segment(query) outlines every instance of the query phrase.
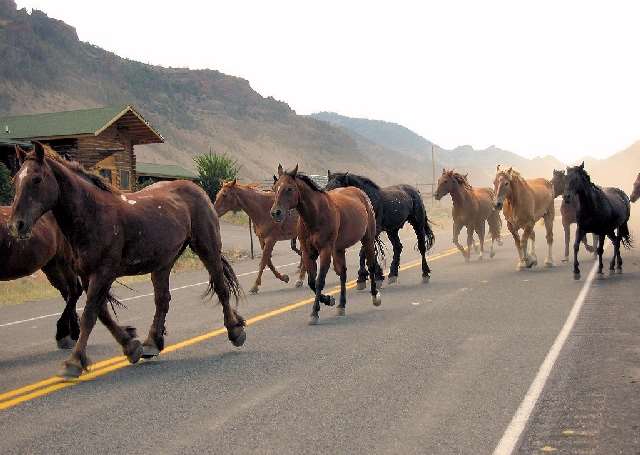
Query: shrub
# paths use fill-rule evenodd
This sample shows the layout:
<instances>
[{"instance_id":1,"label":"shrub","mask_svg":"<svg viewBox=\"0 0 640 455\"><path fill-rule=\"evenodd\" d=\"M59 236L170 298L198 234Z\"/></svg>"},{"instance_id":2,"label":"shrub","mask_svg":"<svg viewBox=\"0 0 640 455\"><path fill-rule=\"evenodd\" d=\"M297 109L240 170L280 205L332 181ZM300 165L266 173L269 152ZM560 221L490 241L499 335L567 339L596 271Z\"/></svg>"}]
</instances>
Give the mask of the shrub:
<instances>
[{"instance_id":1,"label":"shrub","mask_svg":"<svg viewBox=\"0 0 640 455\"><path fill-rule=\"evenodd\" d=\"M11 175L9 169L2 163L0 163L0 205L9 205L12 203L14 194L13 187L11 180Z\"/></svg>"},{"instance_id":2,"label":"shrub","mask_svg":"<svg viewBox=\"0 0 640 455\"><path fill-rule=\"evenodd\" d=\"M216 196L224 181L236 179L240 168L236 160L231 158L225 154L217 154L210 152L206 154L194 157L194 161L199 178L199 182L202 187L207 193L212 202L215 201Z\"/></svg>"}]
</instances>

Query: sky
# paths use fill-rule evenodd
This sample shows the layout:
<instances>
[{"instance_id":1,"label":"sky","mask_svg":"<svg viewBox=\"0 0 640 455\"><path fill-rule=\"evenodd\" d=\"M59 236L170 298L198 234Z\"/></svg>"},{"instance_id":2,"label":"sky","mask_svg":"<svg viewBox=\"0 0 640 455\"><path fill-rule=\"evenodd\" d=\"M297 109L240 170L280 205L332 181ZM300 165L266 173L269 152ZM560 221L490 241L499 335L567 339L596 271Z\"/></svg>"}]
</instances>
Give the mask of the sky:
<instances>
[{"instance_id":1,"label":"sky","mask_svg":"<svg viewBox=\"0 0 640 455\"><path fill-rule=\"evenodd\" d=\"M247 79L258 93L284 101L301 114L330 110L344 115L392 121L404 125L446 149L467 143L481 149L493 144L528 157L551 154L568 163L586 155L604 158L640 139L640 26L640 1L538 1L448 0L438 1L276 0L262 1L228 0L223 1L17 0L19 7L36 8L75 27L81 40L92 43L121 56L156 65L213 69Z\"/></svg>"}]
</instances>

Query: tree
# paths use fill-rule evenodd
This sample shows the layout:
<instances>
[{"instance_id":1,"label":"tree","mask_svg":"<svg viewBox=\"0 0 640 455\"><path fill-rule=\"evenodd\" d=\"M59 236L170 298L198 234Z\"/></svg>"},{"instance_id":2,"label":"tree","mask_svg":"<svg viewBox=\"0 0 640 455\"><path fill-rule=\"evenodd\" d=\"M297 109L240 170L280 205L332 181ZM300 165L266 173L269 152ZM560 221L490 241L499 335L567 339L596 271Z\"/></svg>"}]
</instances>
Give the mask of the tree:
<instances>
[{"instance_id":1,"label":"tree","mask_svg":"<svg viewBox=\"0 0 640 455\"><path fill-rule=\"evenodd\" d=\"M221 188L224 181L231 180L237 178L240 168L236 160L224 154L217 154L210 152L206 154L194 157L195 166L199 176L199 181L201 186L207 193L212 202L214 201L218 192Z\"/></svg>"},{"instance_id":2,"label":"tree","mask_svg":"<svg viewBox=\"0 0 640 455\"><path fill-rule=\"evenodd\" d=\"M13 187L11 181L11 175L9 170L4 164L0 162L0 205L9 205L12 203L14 195Z\"/></svg>"}]
</instances>

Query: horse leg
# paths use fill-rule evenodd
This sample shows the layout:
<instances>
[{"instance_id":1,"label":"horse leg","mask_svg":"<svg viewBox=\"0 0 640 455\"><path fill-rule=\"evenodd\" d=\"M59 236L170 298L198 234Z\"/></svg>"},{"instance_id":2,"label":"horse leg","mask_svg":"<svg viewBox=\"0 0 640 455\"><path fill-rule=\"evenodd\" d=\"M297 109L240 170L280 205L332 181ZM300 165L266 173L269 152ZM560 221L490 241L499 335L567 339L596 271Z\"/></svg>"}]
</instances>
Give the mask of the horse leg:
<instances>
[{"instance_id":1,"label":"horse leg","mask_svg":"<svg viewBox=\"0 0 640 455\"><path fill-rule=\"evenodd\" d=\"M262 253L257 276L253 286L249 291L252 294L257 294L259 290L259 286L261 285L261 279L265 268L272 252L275 241L269 239L265 240L261 238L259 240L260 242Z\"/></svg>"},{"instance_id":2,"label":"horse leg","mask_svg":"<svg viewBox=\"0 0 640 455\"><path fill-rule=\"evenodd\" d=\"M375 253L375 238L367 236L362 241L362 245L365 250L366 254L367 265L369 270L370 280L370 287L372 298L372 304L375 306L380 306L382 302L380 293L377 289L377 284L374 278L375 274L375 267L377 263Z\"/></svg>"},{"instance_id":3,"label":"horse leg","mask_svg":"<svg viewBox=\"0 0 640 455\"><path fill-rule=\"evenodd\" d=\"M545 236L547 243L548 248L547 255L544 263L545 267L553 267L554 264L553 259L553 219L550 215L545 215L544 220L546 231L546 236Z\"/></svg>"},{"instance_id":4,"label":"horse leg","mask_svg":"<svg viewBox=\"0 0 640 455\"><path fill-rule=\"evenodd\" d=\"M269 253L267 260L267 265L272 272L276 278L285 283L288 283L290 279L288 275L286 274L281 274L276 268L272 261L272 258L273 244ZM276 242L274 241L274 246Z\"/></svg>"},{"instance_id":5,"label":"horse leg","mask_svg":"<svg viewBox=\"0 0 640 455\"><path fill-rule=\"evenodd\" d=\"M594 236L594 246L589 245L587 238L587 237L586 233L582 240L586 250L590 253L596 253L597 243L597 241L595 241L595 233Z\"/></svg>"},{"instance_id":6,"label":"horse leg","mask_svg":"<svg viewBox=\"0 0 640 455\"><path fill-rule=\"evenodd\" d=\"M579 225L577 225L575 237L574 242L574 259L573 264L574 262L573 272L575 281L580 279L580 271L579 267L578 254L580 246L581 239L584 234L582 230ZM601 259L602 255L600 254L600 274L602 269L602 264Z\"/></svg>"},{"instance_id":7,"label":"horse leg","mask_svg":"<svg viewBox=\"0 0 640 455\"><path fill-rule=\"evenodd\" d=\"M365 255L364 248L361 248L359 254L359 266L357 282L356 284L357 290L364 290L366 287L366 281L368 277L368 273L366 269L365 262Z\"/></svg>"},{"instance_id":8,"label":"horse leg","mask_svg":"<svg viewBox=\"0 0 640 455\"><path fill-rule=\"evenodd\" d=\"M399 237L398 230L390 230L386 232L389 239L392 244L393 250L393 259L391 263L390 270L388 278L388 283L391 284L396 282L398 277L400 258L403 247Z\"/></svg>"},{"instance_id":9,"label":"horse leg","mask_svg":"<svg viewBox=\"0 0 640 455\"><path fill-rule=\"evenodd\" d=\"M290 247L292 251L294 251L297 255L301 256L301 253L300 249L297 248L296 243L296 237L295 237L290 240Z\"/></svg>"},{"instance_id":10,"label":"horse leg","mask_svg":"<svg viewBox=\"0 0 640 455\"><path fill-rule=\"evenodd\" d=\"M480 250L478 258L481 262L484 258L484 251L485 229L485 222L483 221L476 227L476 231L478 235L479 239L479 244Z\"/></svg>"},{"instance_id":11,"label":"horse leg","mask_svg":"<svg viewBox=\"0 0 640 455\"><path fill-rule=\"evenodd\" d=\"M305 274L305 270L304 263L301 256L301 258L298 267L298 279L295 284L296 289L297 288L302 287L304 280Z\"/></svg>"},{"instance_id":12,"label":"horse leg","mask_svg":"<svg viewBox=\"0 0 640 455\"><path fill-rule=\"evenodd\" d=\"M610 274L613 274L615 269L616 261L618 253L619 255L620 241L620 237L614 233L616 232L614 231L613 230L609 236L614 246L614 250L612 258L610 262L610 266L609 268Z\"/></svg>"},{"instance_id":13,"label":"horse leg","mask_svg":"<svg viewBox=\"0 0 640 455\"><path fill-rule=\"evenodd\" d=\"M166 331L165 324L166 316L168 312L171 298L169 287L169 280L171 267L159 271L153 272L151 278L154 290L154 297L156 310L154 316L147 338L143 344L143 357L148 358L156 356L164 349L164 335Z\"/></svg>"},{"instance_id":14,"label":"horse leg","mask_svg":"<svg viewBox=\"0 0 640 455\"><path fill-rule=\"evenodd\" d=\"M301 251L303 252L302 259L303 257L304 266L307 272L307 277L308 285L315 295L317 287L316 285L317 277L317 271L318 269L316 261L319 257L319 253L315 249L308 252L304 249ZM325 305L332 306L335 304L335 299L331 296L320 294L320 302L324 303Z\"/></svg>"},{"instance_id":15,"label":"horse leg","mask_svg":"<svg viewBox=\"0 0 640 455\"><path fill-rule=\"evenodd\" d=\"M594 233L592 234L593 238L593 251L594 257L597 256L597 248L601 236L598 235ZM605 239L606 241L606 236Z\"/></svg>"},{"instance_id":16,"label":"horse leg","mask_svg":"<svg viewBox=\"0 0 640 455\"><path fill-rule=\"evenodd\" d=\"M333 263L334 269L340 279L340 296L339 303L337 307L337 316L345 316L346 298L346 284L347 272L345 254L345 250L335 250L333 257Z\"/></svg>"},{"instance_id":17,"label":"horse leg","mask_svg":"<svg viewBox=\"0 0 640 455\"><path fill-rule=\"evenodd\" d=\"M426 259L426 254L427 250L425 238L426 238L426 233L425 231L427 227L424 221L420 225L420 220L417 220L415 225L413 225L417 238L418 249L420 253L421 257L422 275L422 283L428 283L430 279L430 275L431 271ZM402 244L400 244L401 248L402 250Z\"/></svg>"},{"instance_id":18,"label":"horse leg","mask_svg":"<svg viewBox=\"0 0 640 455\"><path fill-rule=\"evenodd\" d=\"M454 221L453 228L453 234L452 241L462 254L467 259L466 251L460 243L459 240L459 236L462 229L463 225L458 223Z\"/></svg>"},{"instance_id":19,"label":"horse leg","mask_svg":"<svg viewBox=\"0 0 640 455\"><path fill-rule=\"evenodd\" d=\"M522 246L520 236L517 229L511 222L507 222L508 229L512 235L518 253L519 259L516 269L519 270L526 268L526 264L522 250Z\"/></svg>"},{"instance_id":20,"label":"horse leg","mask_svg":"<svg viewBox=\"0 0 640 455\"><path fill-rule=\"evenodd\" d=\"M535 250L535 246L536 234L534 228L535 227L531 227L529 233L530 251L529 249L527 255L528 259L529 267L537 266L537 255Z\"/></svg>"},{"instance_id":21,"label":"horse leg","mask_svg":"<svg viewBox=\"0 0 640 455\"><path fill-rule=\"evenodd\" d=\"M471 249L474 243L473 235L474 233L474 229L471 225L467 225L466 229L467 233L467 252L465 258L468 263L470 260L471 253Z\"/></svg>"},{"instance_id":22,"label":"horse leg","mask_svg":"<svg viewBox=\"0 0 640 455\"><path fill-rule=\"evenodd\" d=\"M533 230L532 230L531 226L526 226L523 230L521 241L521 247L523 251L523 258L526 268L529 268L533 266L533 260L529 253L529 241Z\"/></svg>"},{"instance_id":23,"label":"horse leg","mask_svg":"<svg viewBox=\"0 0 640 455\"><path fill-rule=\"evenodd\" d=\"M322 291L324 288L326 280L326 276L331 262L331 250L326 247L319 253L319 264L317 277L315 283L315 298L312 312L310 316L309 325L314 325L318 323L320 307L320 303L323 295ZM332 299L333 304L335 304L335 299ZM374 283L375 283L373 276L371 278Z\"/></svg>"},{"instance_id":24,"label":"horse leg","mask_svg":"<svg viewBox=\"0 0 640 455\"><path fill-rule=\"evenodd\" d=\"M564 224L563 222L564 236L564 244L565 248L564 253L564 259L562 259L562 262L568 262L569 258L569 254L570 234L570 225L568 224Z\"/></svg>"},{"instance_id":25,"label":"horse leg","mask_svg":"<svg viewBox=\"0 0 640 455\"><path fill-rule=\"evenodd\" d=\"M72 349L79 335L79 322L76 310L76 305L78 300L82 293L82 287L77 277L70 268L69 265L55 258L47 264L42 269L49 281L61 294L66 303L63 311L59 319L56 324L56 333L55 337L57 345L59 349Z\"/></svg>"}]
</instances>

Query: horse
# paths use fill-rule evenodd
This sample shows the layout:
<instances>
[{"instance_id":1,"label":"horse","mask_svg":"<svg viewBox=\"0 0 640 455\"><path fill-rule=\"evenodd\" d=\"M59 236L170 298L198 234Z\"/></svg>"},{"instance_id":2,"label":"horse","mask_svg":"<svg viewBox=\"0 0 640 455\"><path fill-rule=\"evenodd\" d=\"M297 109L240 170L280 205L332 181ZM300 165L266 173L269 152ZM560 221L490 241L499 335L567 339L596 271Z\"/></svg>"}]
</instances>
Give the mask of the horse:
<instances>
[{"instance_id":1,"label":"horse","mask_svg":"<svg viewBox=\"0 0 640 455\"><path fill-rule=\"evenodd\" d=\"M483 260L484 254L485 221L487 222L491 236L491 243L490 258L495 257L494 242L501 243L500 234L502 223L499 210L494 209L495 192L490 188L475 188L469 184L467 176L450 170L443 169L434 196L437 201L441 200L445 195L450 194L453 202L452 214L453 218L453 242L463 255L467 263L470 261L471 249L473 242L473 235L475 230L479 238L480 247L479 260ZM459 234L464 226L467 230L467 251L459 242Z\"/></svg>"},{"instance_id":2,"label":"horse","mask_svg":"<svg viewBox=\"0 0 640 455\"><path fill-rule=\"evenodd\" d=\"M605 236L609 237L614 246L614 252L609 269L612 274L616 268L618 273L622 273L622 260L620 252L621 244L630 249L632 245L628 224L631 209L629 197L620 189L612 187L603 188L592 183L589 175L585 169L583 161L581 165L567 168L567 183L563 197L565 202L571 203L574 198L579 199L579 206L577 212L577 226L576 238L574 242L574 279L580 279L578 256L580 240L586 233L592 233L599 236L597 249L598 257L598 276L602 276L603 264L602 257L604 249Z\"/></svg>"},{"instance_id":3,"label":"horse","mask_svg":"<svg viewBox=\"0 0 640 455\"><path fill-rule=\"evenodd\" d=\"M335 305L335 298L322 294L327 273L332 260L335 271L340 278L340 299L337 309L338 316L344 316L346 307L346 280L347 274L345 250L359 241L364 249L370 278L372 302L375 307L382 304L381 294L377 289L375 277L376 253L376 222L374 210L368 196L361 190L353 187L336 189L328 191L317 185L309 176L298 172L298 165L291 171L285 171L279 164L275 199L270 214L276 222L283 222L290 209L297 209L299 214L298 233L304 266L307 271L308 285L315 294L315 298L309 324L314 326L319 321L320 302L330 306ZM319 258L319 268L316 262Z\"/></svg>"},{"instance_id":4,"label":"horse","mask_svg":"<svg viewBox=\"0 0 640 455\"><path fill-rule=\"evenodd\" d=\"M634 203L640 198L640 173L639 173L634 183L632 193L630 197L630 201Z\"/></svg>"},{"instance_id":5,"label":"horse","mask_svg":"<svg viewBox=\"0 0 640 455\"><path fill-rule=\"evenodd\" d=\"M570 228L571 224L577 223L577 211L579 203L577 199L574 199L571 204L566 203L563 199L560 210L562 219L562 223L564 231L565 247L563 262L568 262L569 257L570 233ZM554 190L554 199L564 194L566 186L566 176L565 171L554 169L552 182ZM593 242L594 246L589 245L586 236L582 240L587 251L591 253L595 253L597 244L597 238L594 234Z\"/></svg>"},{"instance_id":6,"label":"horse","mask_svg":"<svg viewBox=\"0 0 640 455\"><path fill-rule=\"evenodd\" d=\"M261 245L262 255L257 277L253 286L249 292L253 294L258 293L264 268L268 266L276 277L285 283L289 283L289 276L280 274L272 262L272 252L276 242L284 240L291 240L291 249L297 253L302 254L296 247L298 215L294 212L281 223L276 223L269 214L275 198L275 192L260 190L254 185L240 185L235 178L233 181L225 182L216 196L214 207L219 217L231 210L235 211L240 210L245 211L253 223L254 229ZM300 274L295 287L302 286L305 273L304 269L300 266Z\"/></svg>"},{"instance_id":7,"label":"horse","mask_svg":"<svg viewBox=\"0 0 640 455\"><path fill-rule=\"evenodd\" d=\"M495 209L502 209L507 222L507 226L513 237L519 255L518 270L532 267L537 265L537 257L535 253L535 223L542 218L545 223L548 252L544 263L546 267L553 267L552 245L553 241L553 224L555 213L552 182L542 178L526 180L516 171L512 167L505 171L498 164L497 173L494 182L494 191L496 195ZM529 254L528 248L529 238L531 242L531 251ZM519 229L523 229L522 239L519 234Z\"/></svg>"},{"instance_id":8,"label":"horse","mask_svg":"<svg viewBox=\"0 0 640 455\"><path fill-rule=\"evenodd\" d=\"M400 258L403 247L399 237L399 231L407 221L412 225L416 235L418 248L420 252L422 261L422 280L424 284L429 281L431 271L426 259L426 252L432 248L435 238L419 191L413 187L405 184L390 186L382 188L368 178L355 174L328 171L328 182L324 189L329 191L342 187L355 187L365 192L373 205L376 219L377 235L384 230L393 246L393 258L390 268L388 279L388 283L392 284L397 281L399 270ZM361 249L360 256L360 266L357 283L358 289L364 289L367 276L364 266L365 256L365 251ZM378 269L376 279L380 280L384 279L382 271Z\"/></svg>"},{"instance_id":9,"label":"horse","mask_svg":"<svg viewBox=\"0 0 640 455\"><path fill-rule=\"evenodd\" d=\"M78 277L71 266L73 259L71 249L50 211L46 213L34 224L30 237L23 240L16 240L10 235L7 224L11 216L11 207L1 206L0 212L0 281L8 281L31 275L41 269L50 283L62 296L66 304L64 309L56 324L55 340L59 349L71 349L78 338L80 329L76 308L76 304L83 291Z\"/></svg>"},{"instance_id":10,"label":"horse","mask_svg":"<svg viewBox=\"0 0 640 455\"><path fill-rule=\"evenodd\" d=\"M80 321L80 335L70 356L65 362L61 376L67 379L78 377L90 365L86 353L87 342L97 318L105 325L119 344L130 363L137 363L141 357L149 358L158 355L164 348L165 320L170 301L169 276L174 263L188 246L200 257L209 274L208 296L215 292L222 304L225 324L232 345L241 346L246 339L244 319L228 303L232 292L237 298L242 289L231 266L222 254L218 217L205 191L192 182L181 180L157 183L135 193L124 194L82 167L78 162L66 162L52 150L36 142L33 151L26 156L16 178L16 194L9 223L13 237L26 238L42 215L50 211L67 238L76 259L75 266L87 295L87 302ZM111 284L120 276L151 273L155 297L155 315L147 337L143 344L112 319L107 306Z\"/></svg>"}]
</instances>

